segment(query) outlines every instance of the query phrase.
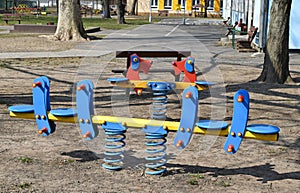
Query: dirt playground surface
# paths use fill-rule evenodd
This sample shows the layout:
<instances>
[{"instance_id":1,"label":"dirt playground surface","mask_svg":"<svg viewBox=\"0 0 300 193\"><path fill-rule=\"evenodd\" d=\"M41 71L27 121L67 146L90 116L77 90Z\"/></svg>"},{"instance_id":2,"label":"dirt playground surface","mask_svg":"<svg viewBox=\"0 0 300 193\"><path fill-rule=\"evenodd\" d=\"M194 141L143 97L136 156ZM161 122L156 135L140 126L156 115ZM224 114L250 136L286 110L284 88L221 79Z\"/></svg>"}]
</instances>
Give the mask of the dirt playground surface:
<instances>
[{"instance_id":1,"label":"dirt playground surface","mask_svg":"<svg viewBox=\"0 0 300 193\"><path fill-rule=\"evenodd\" d=\"M226 108L224 120L230 123L232 118L232 103L234 93L241 88L249 91L251 99L249 118L248 124L262 123L275 125L281 128L279 141L274 142L255 140L244 140L238 152L233 155L227 155L222 148L226 138L220 137L194 135L191 143L186 150L179 152L172 149L174 134L169 132L167 146L168 159L166 173L158 176L152 176L144 173L144 165L145 161L142 156L145 149L145 137L141 130L133 129L128 129L127 133L124 166L123 170L115 172L106 170L101 167L103 160L103 144L100 139L87 144L80 135L80 130L76 124L58 122L56 132L47 137L38 136L36 123L32 120L10 118L7 108L12 105L21 104L32 104L32 92L31 87L33 79L46 74L51 80L51 109L62 107L73 107L75 81L79 75L79 70L83 63L96 63L100 58L47 58L43 59L0 59L0 66L0 158L0 192L279 192L300 193L300 120L299 93L300 65L290 65L291 75L299 82L284 85L255 83L249 82L258 76L261 71L260 65L253 66L239 65L227 63L219 64L225 83L226 92L222 95L226 100ZM106 67L95 84L95 112L99 115L109 115L124 114L123 110L118 110L118 106L111 107L126 98L123 91L113 87L105 80L110 77L121 77L120 75L111 73L112 68ZM151 103L151 93L146 92L140 97L135 96L132 92L128 101L129 105L130 117L149 118L149 107ZM200 91L199 114L200 119L210 119L211 107L211 100L209 91ZM178 94L174 93L169 96L168 103L168 119L177 121L180 119L180 103ZM122 69L125 65L125 61L114 60L110 66Z\"/></svg>"}]
</instances>

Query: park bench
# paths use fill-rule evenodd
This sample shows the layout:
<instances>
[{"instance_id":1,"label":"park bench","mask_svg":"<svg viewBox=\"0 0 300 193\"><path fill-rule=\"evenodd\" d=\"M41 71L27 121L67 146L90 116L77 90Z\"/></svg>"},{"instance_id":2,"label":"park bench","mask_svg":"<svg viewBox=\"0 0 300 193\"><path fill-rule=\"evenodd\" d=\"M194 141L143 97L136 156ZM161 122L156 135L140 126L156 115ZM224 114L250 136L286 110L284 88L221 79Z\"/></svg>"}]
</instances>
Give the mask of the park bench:
<instances>
[{"instance_id":1,"label":"park bench","mask_svg":"<svg viewBox=\"0 0 300 193\"><path fill-rule=\"evenodd\" d=\"M187 57L191 55L191 52L189 51L117 51L116 54L116 58L127 58L126 69L127 70L121 69L122 70L117 70L115 69L111 71L114 73L121 73L125 75L125 74L130 66L130 57L132 54L136 54L141 57L143 58L147 57L154 58L169 58L173 57L176 58L177 61L181 61L183 57ZM163 72L168 72L172 74L175 78L175 81L179 81L180 75L175 75L174 69L173 69L170 61L170 68L156 69L150 69L149 73L154 72L160 73Z\"/></svg>"},{"instance_id":2,"label":"park bench","mask_svg":"<svg viewBox=\"0 0 300 193\"><path fill-rule=\"evenodd\" d=\"M257 33L258 29L257 27L253 26L252 25L248 31L247 36L248 36L247 40L241 40L237 41L237 50L240 52L255 52L256 50L252 48L251 44Z\"/></svg>"},{"instance_id":3,"label":"park bench","mask_svg":"<svg viewBox=\"0 0 300 193\"><path fill-rule=\"evenodd\" d=\"M169 12L168 10L158 10L158 16L162 16L163 15L168 16Z\"/></svg>"},{"instance_id":4,"label":"park bench","mask_svg":"<svg viewBox=\"0 0 300 193\"><path fill-rule=\"evenodd\" d=\"M199 17L204 18L205 16L205 12L198 10L194 10L194 17Z\"/></svg>"},{"instance_id":5,"label":"park bench","mask_svg":"<svg viewBox=\"0 0 300 193\"><path fill-rule=\"evenodd\" d=\"M205 8L205 6L201 4L195 4L197 5L193 5L192 9L194 14L194 17L205 17L205 11L203 11Z\"/></svg>"},{"instance_id":6,"label":"park bench","mask_svg":"<svg viewBox=\"0 0 300 193\"><path fill-rule=\"evenodd\" d=\"M22 18L22 14L4 14L4 18L3 19L6 23L7 25L8 23L8 21L18 21L19 25L21 22Z\"/></svg>"}]
</instances>

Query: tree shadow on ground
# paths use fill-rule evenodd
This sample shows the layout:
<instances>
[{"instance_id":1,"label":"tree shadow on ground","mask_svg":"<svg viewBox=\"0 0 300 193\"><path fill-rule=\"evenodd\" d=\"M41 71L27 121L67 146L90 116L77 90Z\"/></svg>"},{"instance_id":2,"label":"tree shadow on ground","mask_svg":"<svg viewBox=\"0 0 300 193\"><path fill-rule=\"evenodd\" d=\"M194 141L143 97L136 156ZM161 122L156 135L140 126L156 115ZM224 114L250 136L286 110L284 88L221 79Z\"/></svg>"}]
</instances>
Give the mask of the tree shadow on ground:
<instances>
[{"instance_id":1,"label":"tree shadow on ground","mask_svg":"<svg viewBox=\"0 0 300 193\"><path fill-rule=\"evenodd\" d=\"M244 83L238 84L231 84L226 86L226 92L235 92L239 90L240 89L244 89L254 93L264 95L264 96L275 97L273 96L279 97L286 98L286 100L294 100L299 102L299 95L285 92L280 92L274 89L294 89L299 91L300 93L299 86L300 85L292 84L280 84L260 83L251 81L251 82ZM295 109L299 111L300 113L300 106L290 103L289 104L285 103L280 103L275 101L269 100L263 100L263 96L262 99L251 99L251 94L250 96L250 102L256 104L263 104L271 107L274 106L279 107L283 107L287 109ZM233 96L228 98L233 100Z\"/></svg>"},{"instance_id":2,"label":"tree shadow on ground","mask_svg":"<svg viewBox=\"0 0 300 193\"><path fill-rule=\"evenodd\" d=\"M266 183L269 181L292 179L300 180L300 171L281 173L274 171L274 166L276 166L269 163L264 164L256 166L243 167L237 168L229 168L231 169L225 168L214 167L196 166L187 165L175 164L167 164L167 167L175 167L180 169L175 169L173 170L169 169L166 175L171 175L183 173L191 173L195 174L202 173L211 173L208 175L211 175L215 177L222 176L243 175L249 175L258 178L257 180Z\"/></svg>"}]
</instances>

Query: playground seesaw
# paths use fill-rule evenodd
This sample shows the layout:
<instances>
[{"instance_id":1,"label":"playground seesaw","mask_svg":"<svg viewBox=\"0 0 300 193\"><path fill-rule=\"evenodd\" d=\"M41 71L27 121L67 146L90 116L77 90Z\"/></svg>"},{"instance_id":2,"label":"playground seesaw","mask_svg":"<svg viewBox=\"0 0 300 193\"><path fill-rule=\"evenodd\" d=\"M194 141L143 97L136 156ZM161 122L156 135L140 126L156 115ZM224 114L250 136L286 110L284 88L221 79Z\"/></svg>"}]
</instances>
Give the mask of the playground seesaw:
<instances>
[{"instance_id":1,"label":"playground seesaw","mask_svg":"<svg viewBox=\"0 0 300 193\"><path fill-rule=\"evenodd\" d=\"M103 167L112 170L118 170L122 168L122 161L124 157L123 150L125 146L126 130L131 129L142 129L147 140L146 147L147 159L146 170L146 174L160 174L166 171L166 147L165 145L168 132L177 132L174 141L174 145L178 150L182 150L189 145L192 134L213 135L227 137L224 147L225 152L229 154L233 154L237 152L243 139L250 139L274 141L278 140L280 130L277 126L260 124L247 125L249 109L249 93L245 90L238 90L234 97L234 107L232 123L229 126L225 121L203 120L197 121L198 115L198 88L194 85L189 85L183 90L182 97L182 112L180 122L134 118L94 115L93 95L94 85L90 80L83 80L77 83L76 100L76 109L68 108L51 109L50 102L50 82L48 78L44 76L35 79L33 83L33 105L18 105L9 107L10 115L12 118L35 119L38 129L38 133L42 136L47 136L54 132L56 126L55 122L78 123L80 127L82 136L86 140L94 140L99 134L100 125L105 132L105 155Z\"/></svg>"}]
</instances>

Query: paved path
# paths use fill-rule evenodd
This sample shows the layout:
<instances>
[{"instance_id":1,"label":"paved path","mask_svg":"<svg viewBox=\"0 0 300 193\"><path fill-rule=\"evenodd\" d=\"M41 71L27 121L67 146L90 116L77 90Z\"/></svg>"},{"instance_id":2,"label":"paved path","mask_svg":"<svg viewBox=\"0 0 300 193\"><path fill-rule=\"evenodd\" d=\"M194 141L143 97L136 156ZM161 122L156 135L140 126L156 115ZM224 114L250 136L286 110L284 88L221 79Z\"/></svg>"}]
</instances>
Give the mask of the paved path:
<instances>
[{"instance_id":1,"label":"paved path","mask_svg":"<svg viewBox=\"0 0 300 193\"><path fill-rule=\"evenodd\" d=\"M0 53L0 58L27 58L50 57L67 57L78 56L83 57L96 56L100 56L109 52L113 52L119 50L133 49L133 47L137 47L145 45L149 46L152 45L153 49L158 49L159 46L168 47L175 50L181 50L187 47L183 42L185 42L194 37L188 34L186 36L182 35L185 33L179 29L179 25L182 25L182 19L168 19L158 24L154 24L144 25L137 28L133 30L121 30L110 33L108 35L105 39L99 41L95 40L91 42L81 43L77 45L74 49L62 51L52 52L18 52ZM186 25L213 24L220 22L220 20L201 20L201 22L198 20L186 19L185 21Z\"/></svg>"},{"instance_id":2,"label":"paved path","mask_svg":"<svg viewBox=\"0 0 300 193\"><path fill-rule=\"evenodd\" d=\"M69 50L53 52L18 52L0 53L0 58L28 58L51 57L99 57L110 53L114 53L118 50L185 50L192 51L193 55L201 60L208 61L212 59L216 62L237 63L237 64L254 65L260 64L263 60L263 54L238 53L237 51L229 47L216 46L217 41L222 37L226 29L224 26L219 24L223 21L220 19L205 19L185 18L185 25L183 25L183 18L179 19L165 19L160 23L144 25L138 27L132 30L123 30L113 31L105 30L98 33L107 34L107 37L101 40L95 40L88 42L80 43L74 48ZM291 54L291 64L299 64L300 58L299 54Z\"/></svg>"}]
</instances>

